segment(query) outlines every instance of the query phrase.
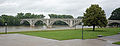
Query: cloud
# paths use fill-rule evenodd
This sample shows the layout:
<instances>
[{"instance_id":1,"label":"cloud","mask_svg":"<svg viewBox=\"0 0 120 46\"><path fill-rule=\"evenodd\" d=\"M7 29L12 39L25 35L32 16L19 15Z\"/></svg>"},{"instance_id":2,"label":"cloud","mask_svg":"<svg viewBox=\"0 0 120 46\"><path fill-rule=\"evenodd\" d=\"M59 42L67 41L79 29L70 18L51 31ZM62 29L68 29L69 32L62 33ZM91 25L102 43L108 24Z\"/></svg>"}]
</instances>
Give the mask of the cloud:
<instances>
[{"instance_id":1,"label":"cloud","mask_svg":"<svg viewBox=\"0 0 120 46\"><path fill-rule=\"evenodd\" d=\"M14 15L14 17L17 13L21 12L25 12L26 13L27 12L39 14L45 14L46 17L48 13L49 14L51 13L62 14L69 14L74 16L75 17L79 16L83 16L83 14L88 7L90 7L91 4L98 4L105 10L107 18L111 15L110 14L112 11L113 10L116 8L118 8L120 4L120 1L118 0L0 0L0 14L5 14Z\"/></svg>"}]
</instances>

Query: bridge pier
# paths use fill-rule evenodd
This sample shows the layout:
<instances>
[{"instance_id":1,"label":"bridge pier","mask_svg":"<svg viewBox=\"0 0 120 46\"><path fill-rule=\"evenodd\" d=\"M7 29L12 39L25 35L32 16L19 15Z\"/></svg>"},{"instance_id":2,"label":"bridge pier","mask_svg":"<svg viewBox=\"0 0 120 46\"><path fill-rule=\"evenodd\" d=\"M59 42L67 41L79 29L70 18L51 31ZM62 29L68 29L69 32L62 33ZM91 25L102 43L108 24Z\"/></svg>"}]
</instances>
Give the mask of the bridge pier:
<instances>
[{"instance_id":1,"label":"bridge pier","mask_svg":"<svg viewBox=\"0 0 120 46\"><path fill-rule=\"evenodd\" d=\"M47 28L52 28L52 26L47 26Z\"/></svg>"},{"instance_id":2,"label":"bridge pier","mask_svg":"<svg viewBox=\"0 0 120 46\"><path fill-rule=\"evenodd\" d=\"M31 27L34 27L36 25L34 24L30 24Z\"/></svg>"},{"instance_id":3,"label":"bridge pier","mask_svg":"<svg viewBox=\"0 0 120 46\"><path fill-rule=\"evenodd\" d=\"M74 25L69 25L70 28L74 27L72 26Z\"/></svg>"},{"instance_id":4,"label":"bridge pier","mask_svg":"<svg viewBox=\"0 0 120 46\"><path fill-rule=\"evenodd\" d=\"M74 21L70 20L70 24L69 27L73 27L73 22Z\"/></svg>"}]
</instances>

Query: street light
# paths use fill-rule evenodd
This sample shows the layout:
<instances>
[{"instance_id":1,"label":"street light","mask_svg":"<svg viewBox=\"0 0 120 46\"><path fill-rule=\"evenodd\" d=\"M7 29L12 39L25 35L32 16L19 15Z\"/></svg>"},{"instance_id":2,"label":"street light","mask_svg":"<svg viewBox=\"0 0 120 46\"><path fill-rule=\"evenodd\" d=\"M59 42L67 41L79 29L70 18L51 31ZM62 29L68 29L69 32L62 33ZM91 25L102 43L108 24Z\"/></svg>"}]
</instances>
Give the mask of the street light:
<instances>
[{"instance_id":1,"label":"street light","mask_svg":"<svg viewBox=\"0 0 120 46\"><path fill-rule=\"evenodd\" d=\"M5 22L5 32L7 35L7 22Z\"/></svg>"},{"instance_id":2,"label":"street light","mask_svg":"<svg viewBox=\"0 0 120 46\"><path fill-rule=\"evenodd\" d=\"M83 39L83 27L84 23L83 22L81 23L82 27L82 41Z\"/></svg>"}]
</instances>

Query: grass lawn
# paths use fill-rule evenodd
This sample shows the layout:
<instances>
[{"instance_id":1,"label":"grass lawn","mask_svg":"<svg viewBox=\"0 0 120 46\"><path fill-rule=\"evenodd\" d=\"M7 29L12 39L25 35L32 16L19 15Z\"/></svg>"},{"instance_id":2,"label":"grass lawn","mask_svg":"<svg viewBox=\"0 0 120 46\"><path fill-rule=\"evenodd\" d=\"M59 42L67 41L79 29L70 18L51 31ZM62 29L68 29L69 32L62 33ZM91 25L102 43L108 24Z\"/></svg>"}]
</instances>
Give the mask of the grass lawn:
<instances>
[{"instance_id":1,"label":"grass lawn","mask_svg":"<svg viewBox=\"0 0 120 46\"><path fill-rule=\"evenodd\" d=\"M116 42L112 44L116 44L120 45L120 42Z\"/></svg>"},{"instance_id":2,"label":"grass lawn","mask_svg":"<svg viewBox=\"0 0 120 46\"><path fill-rule=\"evenodd\" d=\"M62 40L75 39L81 39L82 37L81 38L82 34L82 30L80 29L75 30L73 29L68 29L64 30L55 30L41 31L34 31L20 32L8 32L11 33L18 33L22 34L35 36L47 38L51 39ZM120 28L96 28L96 30L94 31L92 31L92 28L85 28L84 31L84 39L89 39L98 38L97 35L99 35L108 36L118 34L116 33L120 32Z\"/></svg>"}]
</instances>

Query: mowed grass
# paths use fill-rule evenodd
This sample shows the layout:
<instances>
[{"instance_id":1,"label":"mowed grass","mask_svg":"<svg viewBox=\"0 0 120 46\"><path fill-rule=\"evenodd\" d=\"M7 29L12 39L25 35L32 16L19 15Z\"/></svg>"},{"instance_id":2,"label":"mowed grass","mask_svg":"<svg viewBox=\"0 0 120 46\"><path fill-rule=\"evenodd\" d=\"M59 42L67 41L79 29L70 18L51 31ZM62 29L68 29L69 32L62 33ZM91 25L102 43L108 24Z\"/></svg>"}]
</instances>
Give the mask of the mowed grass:
<instances>
[{"instance_id":1,"label":"mowed grass","mask_svg":"<svg viewBox=\"0 0 120 46\"><path fill-rule=\"evenodd\" d=\"M120 41L118 42L112 43L115 44L120 45Z\"/></svg>"},{"instance_id":2,"label":"mowed grass","mask_svg":"<svg viewBox=\"0 0 120 46\"><path fill-rule=\"evenodd\" d=\"M82 30L80 29L74 30L76 29L67 29L63 30L50 30L36 31L30 31L16 32L8 32L8 34L18 33L28 35L40 37L51 39L62 40L76 39L82 39ZM113 35L118 34L119 31L120 33L120 28L96 28L96 30L94 31L92 31L92 28L84 28L84 32L83 30L84 34L83 32L84 39L90 39L99 38L97 37L98 35L109 36ZM6 34L4 33L0 33L1 34Z\"/></svg>"},{"instance_id":3,"label":"mowed grass","mask_svg":"<svg viewBox=\"0 0 120 46\"><path fill-rule=\"evenodd\" d=\"M25 32L16 32L19 33L27 35L36 36L50 39L63 40L76 39L82 39L82 30L80 29L75 30L73 29L68 29L64 30L53 30L43 31L39 31ZM100 35L107 36L118 34L116 33L120 32L120 28L96 28L96 30L94 31L92 31L92 28L85 28L84 30L83 37L84 35L84 39L90 39L99 38L96 36Z\"/></svg>"}]
</instances>

